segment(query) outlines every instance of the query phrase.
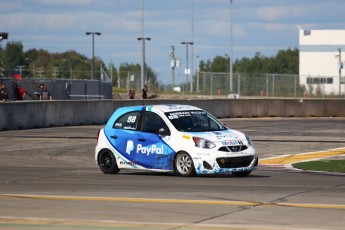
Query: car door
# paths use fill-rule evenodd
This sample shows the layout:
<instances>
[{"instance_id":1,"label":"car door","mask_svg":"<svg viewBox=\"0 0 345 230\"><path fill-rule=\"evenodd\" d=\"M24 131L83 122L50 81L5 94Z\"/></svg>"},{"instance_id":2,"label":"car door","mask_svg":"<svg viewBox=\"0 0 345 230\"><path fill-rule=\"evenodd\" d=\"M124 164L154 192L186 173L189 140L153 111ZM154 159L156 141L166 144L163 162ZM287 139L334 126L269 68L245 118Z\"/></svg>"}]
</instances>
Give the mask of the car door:
<instances>
[{"instance_id":1,"label":"car door","mask_svg":"<svg viewBox=\"0 0 345 230\"><path fill-rule=\"evenodd\" d=\"M108 131L108 138L111 144L120 155L120 161L119 163L126 167L126 166L130 167L135 165L136 156L135 151L135 147L137 144L137 129L139 121L141 111L133 111L126 113L119 117L114 123L112 129Z\"/></svg>"},{"instance_id":2,"label":"car door","mask_svg":"<svg viewBox=\"0 0 345 230\"><path fill-rule=\"evenodd\" d=\"M142 120L140 128L137 136L138 140L136 148L136 161L138 164L151 169L156 169L173 170L173 162L175 153L171 147L165 142L165 138L170 138L170 132L167 125L161 117L157 114L153 112L149 111L145 111L142 115ZM167 135L161 135L158 133L161 128L165 129Z\"/></svg>"}]
</instances>

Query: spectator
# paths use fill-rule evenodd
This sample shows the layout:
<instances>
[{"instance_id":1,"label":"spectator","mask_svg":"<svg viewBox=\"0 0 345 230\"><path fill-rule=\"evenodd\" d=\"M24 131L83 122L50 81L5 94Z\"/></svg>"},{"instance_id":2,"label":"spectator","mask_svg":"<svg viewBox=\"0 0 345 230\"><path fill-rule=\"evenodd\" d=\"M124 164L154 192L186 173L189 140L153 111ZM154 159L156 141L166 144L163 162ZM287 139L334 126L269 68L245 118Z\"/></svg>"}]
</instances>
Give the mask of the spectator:
<instances>
[{"instance_id":1,"label":"spectator","mask_svg":"<svg viewBox=\"0 0 345 230\"><path fill-rule=\"evenodd\" d=\"M5 85L4 84L0 84L0 100L3 101L7 101L9 98L9 92Z\"/></svg>"},{"instance_id":2,"label":"spectator","mask_svg":"<svg viewBox=\"0 0 345 230\"><path fill-rule=\"evenodd\" d=\"M35 94L38 100L40 100L41 97L44 90L44 85L42 82L39 86L38 92L37 90L35 93Z\"/></svg>"},{"instance_id":3,"label":"spectator","mask_svg":"<svg viewBox=\"0 0 345 230\"><path fill-rule=\"evenodd\" d=\"M132 87L129 91L129 99L135 99L135 91Z\"/></svg>"},{"instance_id":4,"label":"spectator","mask_svg":"<svg viewBox=\"0 0 345 230\"><path fill-rule=\"evenodd\" d=\"M24 87L22 86L21 81L22 83L22 78L20 74L17 72L15 72L13 76L13 84L15 92L16 98L18 100L24 100L26 95L26 91Z\"/></svg>"},{"instance_id":5,"label":"spectator","mask_svg":"<svg viewBox=\"0 0 345 230\"><path fill-rule=\"evenodd\" d=\"M41 97L40 95L40 100L52 100L51 92L49 91L47 86L44 86L43 89Z\"/></svg>"},{"instance_id":6,"label":"spectator","mask_svg":"<svg viewBox=\"0 0 345 230\"><path fill-rule=\"evenodd\" d=\"M142 99L147 99L148 93L147 85L144 85L143 89L142 90Z\"/></svg>"}]
</instances>

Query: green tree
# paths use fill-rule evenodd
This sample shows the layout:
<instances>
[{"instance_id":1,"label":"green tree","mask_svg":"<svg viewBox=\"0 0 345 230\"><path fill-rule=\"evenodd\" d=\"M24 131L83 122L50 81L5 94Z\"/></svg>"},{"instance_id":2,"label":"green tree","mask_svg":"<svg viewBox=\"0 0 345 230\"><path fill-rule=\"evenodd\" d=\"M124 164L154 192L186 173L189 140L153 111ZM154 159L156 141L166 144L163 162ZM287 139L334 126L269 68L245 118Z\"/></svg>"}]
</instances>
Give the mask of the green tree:
<instances>
[{"instance_id":1,"label":"green tree","mask_svg":"<svg viewBox=\"0 0 345 230\"><path fill-rule=\"evenodd\" d=\"M38 50L34 49L29 49L24 55L27 61L27 65L29 65L29 76L33 77L34 76L40 78L76 79L91 79L91 61L86 56L82 55L77 52L73 50L69 50L62 53L50 53L47 51L42 49ZM102 62L100 58L96 58L95 65L99 71L95 71L98 77L100 74L99 67Z\"/></svg>"},{"instance_id":2,"label":"green tree","mask_svg":"<svg viewBox=\"0 0 345 230\"><path fill-rule=\"evenodd\" d=\"M28 76L34 76L37 78L43 78L50 77L48 68L47 68L52 59L51 54L47 51L42 49L36 50L38 49L32 49L24 53L24 55L27 61L26 62L29 67L31 73L32 74Z\"/></svg>"},{"instance_id":3,"label":"green tree","mask_svg":"<svg viewBox=\"0 0 345 230\"><path fill-rule=\"evenodd\" d=\"M25 64L25 59L23 53L23 46L21 42L17 42L13 41L7 43L6 47L2 52L2 58L4 71L4 75L7 76L11 76L14 70L18 69L22 70L24 68Z\"/></svg>"},{"instance_id":4,"label":"green tree","mask_svg":"<svg viewBox=\"0 0 345 230\"><path fill-rule=\"evenodd\" d=\"M285 51L284 50L280 50L277 54L274 59L274 65L272 69L271 68L271 73L291 74L298 74L299 64L299 51L296 47L295 49L289 49Z\"/></svg>"}]
</instances>

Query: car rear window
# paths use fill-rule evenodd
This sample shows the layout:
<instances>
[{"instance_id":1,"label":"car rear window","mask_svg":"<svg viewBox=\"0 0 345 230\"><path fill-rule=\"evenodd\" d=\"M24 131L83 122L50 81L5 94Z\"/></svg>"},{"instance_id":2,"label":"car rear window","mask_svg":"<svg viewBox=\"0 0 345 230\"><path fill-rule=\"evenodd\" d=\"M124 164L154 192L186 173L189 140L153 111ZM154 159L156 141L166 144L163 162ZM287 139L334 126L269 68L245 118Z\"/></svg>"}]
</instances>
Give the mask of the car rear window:
<instances>
[{"instance_id":1,"label":"car rear window","mask_svg":"<svg viewBox=\"0 0 345 230\"><path fill-rule=\"evenodd\" d=\"M134 111L125 114L121 116L114 122L113 127L113 128L118 129L135 130L137 129L138 120L139 120L140 111Z\"/></svg>"}]
</instances>

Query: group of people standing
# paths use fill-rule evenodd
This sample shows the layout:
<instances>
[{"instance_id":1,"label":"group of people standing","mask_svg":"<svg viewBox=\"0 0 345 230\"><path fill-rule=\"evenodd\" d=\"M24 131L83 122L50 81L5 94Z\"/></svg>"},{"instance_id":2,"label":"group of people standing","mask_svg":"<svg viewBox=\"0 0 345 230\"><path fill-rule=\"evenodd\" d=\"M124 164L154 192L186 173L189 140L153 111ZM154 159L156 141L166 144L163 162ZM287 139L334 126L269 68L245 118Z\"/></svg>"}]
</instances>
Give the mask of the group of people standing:
<instances>
[{"instance_id":1,"label":"group of people standing","mask_svg":"<svg viewBox=\"0 0 345 230\"><path fill-rule=\"evenodd\" d=\"M47 86L43 84L40 84L37 92L35 92L36 98L38 100L52 100L52 95ZM9 91L6 86L5 84L0 84L0 101L8 101L9 99ZM23 100L25 95L25 90L23 95L20 95L20 100ZM20 93L15 92L18 94Z\"/></svg>"},{"instance_id":2,"label":"group of people standing","mask_svg":"<svg viewBox=\"0 0 345 230\"><path fill-rule=\"evenodd\" d=\"M144 85L143 89L142 90L142 99L147 99L148 97L148 92L147 85ZM135 99L135 92L134 88L131 88L129 91L128 96L129 94L129 99Z\"/></svg>"},{"instance_id":3,"label":"group of people standing","mask_svg":"<svg viewBox=\"0 0 345 230\"><path fill-rule=\"evenodd\" d=\"M47 86L43 84L41 84L40 83L38 92L35 92L35 96L36 95L38 100L52 100L52 96L50 91L49 91Z\"/></svg>"},{"instance_id":4,"label":"group of people standing","mask_svg":"<svg viewBox=\"0 0 345 230\"><path fill-rule=\"evenodd\" d=\"M47 86L43 84L43 83L39 85L38 91L35 92L35 96L34 96L27 92L23 86L22 81L22 77L20 73L16 72L14 72L12 80L13 90L12 92L11 90L11 95L5 84L1 81L0 84L0 101L7 101L11 99L16 100L25 100L27 94L28 95L33 99L42 100L53 100L52 95Z\"/></svg>"}]
</instances>

